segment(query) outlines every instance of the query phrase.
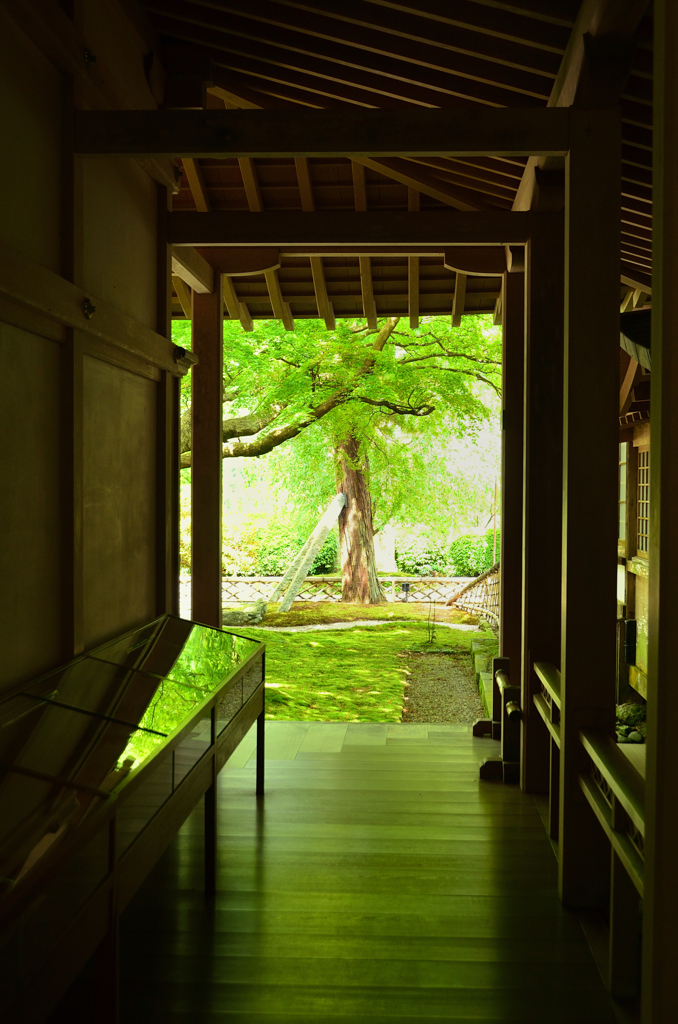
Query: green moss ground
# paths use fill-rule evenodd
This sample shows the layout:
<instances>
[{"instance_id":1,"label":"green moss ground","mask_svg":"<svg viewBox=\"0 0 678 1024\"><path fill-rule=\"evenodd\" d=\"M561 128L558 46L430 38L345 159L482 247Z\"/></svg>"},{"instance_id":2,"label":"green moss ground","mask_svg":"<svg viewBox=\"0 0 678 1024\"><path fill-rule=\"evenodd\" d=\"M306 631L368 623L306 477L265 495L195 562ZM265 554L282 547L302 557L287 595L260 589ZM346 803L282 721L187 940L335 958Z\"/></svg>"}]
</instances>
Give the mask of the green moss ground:
<instances>
[{"instance_id":1,"label":"green moss ground","mask_svg":"<svg viewBox=\"0 0 678 1024\"><path fill-rule=\"evenodd\" d=\"M270 719L366 722L396 722L401 720L404 694L409 668L410 653L431 653L470 654L470 642L485 634L439 628L431 644L426 622L411 620L364 628L356 627L349 630L300 633L273 633L255 628L239 628L237 632L266 642L266 717Z\"/></svg>"},{"instance_id":2,"label":"green moss ground","mask_svg":"<svg viewBox=\"0 0 678 1024\"><path fill-rule=\"evenodd\" d=\"M263 625L279 627L370 620L411 621L427 621L432 612L431 605L427 603L405 602L389 603L373 606L367 606L337 602L295 602L289 612L278 613L279 604L269 604L267 613L263 621ZM441 603L436 603L434 610L436 621L460 624L477 624L477 618L460 610L446 607Z\"/></svg>"}]
</instances>

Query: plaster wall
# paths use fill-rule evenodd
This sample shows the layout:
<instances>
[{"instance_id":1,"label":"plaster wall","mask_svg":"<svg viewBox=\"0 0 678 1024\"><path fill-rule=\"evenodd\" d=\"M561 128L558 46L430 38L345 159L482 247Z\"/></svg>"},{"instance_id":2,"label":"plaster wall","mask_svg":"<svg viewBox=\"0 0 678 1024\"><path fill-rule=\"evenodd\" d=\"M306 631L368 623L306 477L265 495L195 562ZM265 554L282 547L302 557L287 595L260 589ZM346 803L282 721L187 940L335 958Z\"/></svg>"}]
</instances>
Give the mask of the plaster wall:
<instances>
[{"instance_id":1,"label":"plaster wall","mask_svg":"<svg viewBox=\"0 0 678 1024\"><path fill-rule=\"evenodd\" d=\"M61 77L28 37L19 30L0 5L0 139L2 143L2 167L3 207L0 219L0 240L31 260L58 272L60 268L60 144L61 122Z\"/></svg>"}]
</instances>

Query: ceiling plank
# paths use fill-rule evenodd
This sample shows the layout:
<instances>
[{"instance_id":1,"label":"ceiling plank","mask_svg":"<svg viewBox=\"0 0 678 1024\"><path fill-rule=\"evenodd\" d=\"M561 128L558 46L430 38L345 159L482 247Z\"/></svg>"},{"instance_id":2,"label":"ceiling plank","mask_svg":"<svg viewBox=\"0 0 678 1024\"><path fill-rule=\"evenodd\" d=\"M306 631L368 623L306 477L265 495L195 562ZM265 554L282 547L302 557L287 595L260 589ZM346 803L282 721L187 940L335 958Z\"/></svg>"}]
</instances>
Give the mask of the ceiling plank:
<instances>
[{"instance_id":1,"label":"ceiling plank","mask_svg":"<svg viewBox=\"0 0 678 1024\"><path fill-rule=\"evenodd\" d=\"M411 329L416 329L419 325L419 256L408 256L408 305L409 325Z\"/></svg>"},{"instance_id":2,"label":"ceiling plank","mask_svg":"<svg viewBox=\"0 0 678 1024\"><path fill-rule=\"evenodd\" d=\"M211 205L202 174L202 170L198 161L191 158L185 158L183 161L184 170L195 205L197 212L210 212Z\"/></svg>"},{"instance_id":3,"label":"ceiling plank","mask_svg":"<svg viewBox=\"0 0 678 1024\"><path fill-rule=\"evenodd\" d=\"M234 284L230 276L224 274L221 279L222 281L222 291L225 305L232 320L239 320L244 331L251 333L254 329L252 318L246 305L240 301L237 295Z\"/></svg>"},{"instance_id":4,"label":"ceiling plank","mask_svg":"<svg viewBox=\"0 0 678 1024\"><path fill-rule=\"evenodd\" d=\"M465 274L457 272L456 277L452 311L452 326L459 326L461 323L461 319L464 312L466 293L466 288L467 278Z\"/></svg>"},{"instance_id":5,"label":"ceiling plank","mask_svg":"<svg viewBox=\"0 0 678 1024\"><path fill-rule=\"evenodd\" d=\"M334 312L332 304L329 299L327 290L322 257L312 256L310 259L310 263L319 317L324 320L326 329L329 331L335 330L336 325Z\"/></svg>"},{"instance_id":6,"label":"ceiling plank","mask_svg":"<svg viewBox=\"0 0 678 1024\"><path fill-rule=\"evenodd\" d=\"M172 283L183 312L186 318L190 320L192 317L192 311L191 290L187 284L177 275L172 275Z\"/></svg>"},{"instance_id":7,"label":"ceiling plank","mask_svg":"<svg viewBox=\"0 0 678 1024\"><path fill-rule=\"evenodd\" d=\"M363 306L363 314L367 321L367 324L370 329L377 329L377 314L373 288L371 261L370 257L362 256L359 259L360 276Z\"/></svg>"},{"instance_id":8,"label":"ceiling plank","mask_svg":"<svg viewBox=\"0 0 678 1024\"><path fill-rule=\"evenodd\" d=\"M189 246L173 247L172 246L172 273L180 278L197 293L201 294L212 293L214 289L214 272L209 263L193 248ZM205 214L197 214L197 216L205 216Z\"/></svg>"},{"instance_id":9,"label":"ceiling plank","mask_svg":"<svg viewBox=\"0 0 678 1024\"><path fill-rule=\"evenodd\" d=\"M247 157L239 157L238 162L242 177L248 205L250 212L260 213L264 210L258 178L253 160Z\"/></svg>"},{"instance_id":10,"label":"ceiling plank","mask_svg":"<svg viewBox=\"0 0 678 1024\"><path fill-rule=\"evenodd\" d=\"M500 210L470 212L447 209L422 212L415 218L406 211L391 210L357 213L347 210L323 211L301 218L296 210L260 213L256 218L245 212L215 211L209 214L174 212L167 215L168 240L176 246L270 246L283 250L290 246L369 246L372 251L386 250L390 246L433 246L434 253L456 245L484 245L523 244L531 235L535 217L547 231L551 218L561 216L557 214L516 213Z\"/></svg>"},{"instance_id":11,"label":"ceiling plank","mask_svg":"<svg viewBox=\"0 0 678 1024\"><path fill-rule=\"evenodd\" d=\"M174 109L119 111L75 111L74 150L81 155L140 157L240 157L349 156L357 154L370 157L467 155L474 156L501 154L520 156L564 155L569 145L569 114L567 109L498 109L479 107L472 111L464 109L361 110L337 108L330 119L324 110L186 110Z\"/></svg>"},{"instance_id":12,"label":"ceiling plank","mask_svg":"<svg viewBox=\"0 0 678 1024\"><path fill-rule=\"evenodd\" d=\"M289 304L284 300L281 289L277 270L266 270L264 274L274 318L280 320L287 331L294 331L294 322Z\"/></svg>"},{"instance_id":13,"label":"ceiling plank","mask_svg":"<svg viewBox=\"0 0 678 1024\"><path fill-rule=\"evenodd\" d=\"M315 212L315 202L312 183L310 175L309 160L305 157L295 157L295 167L300 195L302 212Z\"/></svg>"}]
</instances>

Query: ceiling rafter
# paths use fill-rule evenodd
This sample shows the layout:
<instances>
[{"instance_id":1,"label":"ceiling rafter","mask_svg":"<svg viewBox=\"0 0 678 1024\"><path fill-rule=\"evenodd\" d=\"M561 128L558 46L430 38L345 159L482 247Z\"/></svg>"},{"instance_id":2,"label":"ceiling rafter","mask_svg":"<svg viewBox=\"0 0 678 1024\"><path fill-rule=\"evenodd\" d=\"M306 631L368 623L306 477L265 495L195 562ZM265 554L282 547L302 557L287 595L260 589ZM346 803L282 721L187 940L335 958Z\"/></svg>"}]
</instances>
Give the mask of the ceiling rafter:
<instances>
[{"instance_id":1,"label":"ceiling rafter","mask_svg":"<svg viewBox=\"0 0 678 1024\"><path fill-rule=\"evenodd\" d=\"M370 256L359 256L359 263L361 288L362 294L363 314L367 322L368 328L373 329L377 329L377 313L374 293L371 262Z\"/></svg>"},{"instance_id":2,"label":"ceiling rafter","mask_svg":"<svg viewBox=\"0 0 678 1024\"><path fill-rule=\"evenodd\" d=\"M231 319L239 321L243 330L247 332L252 332L254 327L251 315L246 304L240 301L232 278L228 275L224 274L221 278L224 303Z\"/></svg>"},{"instance_id":3,"label":"ceiling rafter","mask_svg":"<svg viewBox=\"0 0 678 1024\"><path fill-rule=\"evenodd\" d=\"M336 324L334 310L331 302L329 298L324 270L322 257L316 256L310 256L310 263L318 313L319 318L323 319L327 330L334 331Z\"/></svg>"},{"instance_id":4,"label":"ceiling rafter","mask_svg":"<svg viewBox=\"0 0 678 1024\"><path fill-rule=\"evenodd\" d=\"M436 50L429 45L407 46L405 40L392 41L376 33L371 37L363 30L356 29L353 41L338 38L328 31L325 35L268 26L268 35L263 27L264 23L219 10L211 12L202 25L196 15L197 5L179 0L158 0L155 21L160 31L196 42L209 48L240 52L245 50L243 39L254 45L254 56L261 52L263 47L275 47L279 53L295 54L305 64L309 57L318 58L354 69L367 67L390 78L400 79L431 72L448 76L451 63L456 77L469 81L501 86L504 90L535 97L548 95L557 70L557 62L551 74L482 59L459 50L451 61L445 49Z\"/></svg>"}]
</instances>

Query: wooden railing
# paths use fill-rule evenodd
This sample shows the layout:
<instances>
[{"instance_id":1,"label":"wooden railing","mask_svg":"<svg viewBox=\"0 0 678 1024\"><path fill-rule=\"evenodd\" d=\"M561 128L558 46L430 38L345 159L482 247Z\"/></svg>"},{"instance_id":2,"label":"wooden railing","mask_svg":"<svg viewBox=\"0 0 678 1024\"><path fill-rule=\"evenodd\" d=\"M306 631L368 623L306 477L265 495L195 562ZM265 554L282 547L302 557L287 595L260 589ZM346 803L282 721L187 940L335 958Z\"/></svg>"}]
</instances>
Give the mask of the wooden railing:
<instances>
[{"instance_id":1,"label":"wooden railing","mask_svg":"<svg viewBox=\"0 0 678 1024\"><path fill-rule=\"evenodd\" d=\"M611 994L617 998L634 998L639 990L641 929L639 903L644 891L644 843L645 825L644 802L645 784L643 778L610 734L601 730L585 728L578 733L587 766L579 775L579 787L609 842L612 851L610 876L608 981ZM540 661L533 664L534 671L541 684L541 693L533 694L533 702L549 732L551 753L549 801L549 833L552 839L558 838L560 762L561 758L561 715L566 716L566 694L561 691L561 672L552 664ZM601 886L604 891L608 880L606 875L601 877Z\"/></svg>"}]
</instances>

